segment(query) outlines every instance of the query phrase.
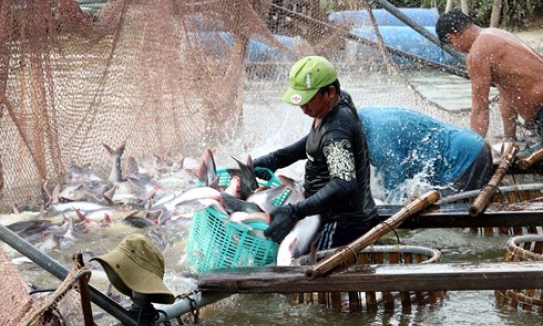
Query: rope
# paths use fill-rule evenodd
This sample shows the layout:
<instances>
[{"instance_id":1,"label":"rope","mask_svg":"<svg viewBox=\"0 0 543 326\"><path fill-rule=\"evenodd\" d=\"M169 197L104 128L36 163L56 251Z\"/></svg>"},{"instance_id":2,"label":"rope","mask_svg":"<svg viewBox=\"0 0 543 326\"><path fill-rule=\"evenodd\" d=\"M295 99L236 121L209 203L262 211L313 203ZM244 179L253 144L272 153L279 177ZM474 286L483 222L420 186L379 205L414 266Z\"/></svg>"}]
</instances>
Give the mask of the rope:
<instances>
[{"instance_id":1,"label":"rope","mask_svg":"<svg viewBox=\"0 0 543 326\"><path fill-rule=\"evenodd\" d=\"M176 296L176 300L184 299L189 301L189 304L192 310L188 313L191 313L193 317L193 323L195 324L199 323L199 309L197 301L194 298L190 297L195 295L200 291L192 291L191 293L185 294L180 295ZM181 318L183 316L179 316L178 318L177 316L177 322L181 325L185 324L184 323Z\"/></svg>"},{"instance_id":2,"label":"rope","mask_svg":"<svg viewBox=\"0 0 543 326\"><path fill-rule=\"evenodd\" d=\"M358 253L354 251L351 247L347 246L346 245L346 249L350 251L353 255L355 259L355 266L357 266L359 261L358 260Z\"/></svg>"},{"instance_id":3,"label":"rope","mask_svg":"<svg viewBox=\"0 0 543 326\"><path fill-rule=\"evenodd\" d=\"M32 324L40 315L44 313L60 301L65 294L76 285L73 284L85 275L90 275L91 271L86 267L85 267L81 269L72 268L67 276L63 282L59 286L48 298L43 304L42 306L34 311L25 322L20 323L20 326L28 326Z\"/></svg>"}]
</instances>

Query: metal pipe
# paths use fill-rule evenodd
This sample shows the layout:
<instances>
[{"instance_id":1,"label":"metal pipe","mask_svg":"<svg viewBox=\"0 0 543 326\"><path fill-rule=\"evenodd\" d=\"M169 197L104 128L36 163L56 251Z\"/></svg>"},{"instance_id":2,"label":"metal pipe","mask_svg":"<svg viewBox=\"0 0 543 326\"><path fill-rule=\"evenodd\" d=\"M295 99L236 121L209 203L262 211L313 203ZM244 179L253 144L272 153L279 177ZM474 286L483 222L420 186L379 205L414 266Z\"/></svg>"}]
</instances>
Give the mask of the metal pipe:
<instances>
[{"instance_id":1,"label":"metal pipe","mask_svg":"<svg viewBox=\"0 0 543 326\"><path fill-rule=\"evenodd\" d=\"M460 200L466 199L477 196L481 191L481 189L472 190L463 192L456 194L451 195L443 198L436 203L438 205L442 205L454 202ZM543 190L543 183L537 183L533 184L523 184L507 186L502 186L498 188L500 193L506 193L518 191Z\"/></svg>"},{"instance_id":2,"label":"metal pipe","mask_svg":"<svg viewBox=\"0 0 543 326\"><path fill-rule=\"evenodd\" d=\"M39 250L31 244L6 227L0 224L0 239L13 248L28 258L48 272L57 278L62 281L68 276L69 270L47 255ZM89 284L89 290L91 301L120 321L125 325L132 326L138 326L137 322L127 314L126 310L115 302L93 287Z\"/></svg>"},{"instance_id":3,"label":"metal pipe","mask_svg":"<svg viewBox=\"0 0 543 326\"><path fill-rule=\"evenodd\" d=\"M161 314L157 322L158 323L163 322L170 319L178 317L202 307L216 302L232 295L232 293L224 294L226 293L212 292L200 292L187 296L171 305L166 306L157 308L165 313L167 315Z\"/></svg>"},{"instance_id":4,"label":"metal pipe","mask_svg":"<svg viewBox=\"0 0 543 326\"><path fill-rule=\"evenodd\" d=\"M439 46L446 52L458 60L465 65L465 55L456 51L447 45L440 42L438 38L416 23L406 15L399 10L392 4L385 0L370 0L370 2L377 3L390 13L423 36L433 43Z\"/></svg>"},{"instance_id":5,"label":"metal pipe","mask_svg":"<svg viewBox=\"0 0 543 326\"><path fill-rule=\"evenodd\" d=\"M181 316L187 313L193 312L194 310L202 307L216 302L234 294L233 293L223 294L225 293L211 292L199 292L187 296L170 305L157 307L157 310L164 313L160 313L159 318L155 323L159 324L164 322ZM123 326L123 324L116 324L112 326Z\"/></svg>"},{"instance_id":6,"label":"metal pipe","mask_svg":"<svg viewBox=\"0 0 543 326\"><path fill-rule=\"evenodd\" d=\"M76 2L80 5L98 4L99 4L103 5L107 3L108 0L76 0Z\"/></svg>"}]
</instances>

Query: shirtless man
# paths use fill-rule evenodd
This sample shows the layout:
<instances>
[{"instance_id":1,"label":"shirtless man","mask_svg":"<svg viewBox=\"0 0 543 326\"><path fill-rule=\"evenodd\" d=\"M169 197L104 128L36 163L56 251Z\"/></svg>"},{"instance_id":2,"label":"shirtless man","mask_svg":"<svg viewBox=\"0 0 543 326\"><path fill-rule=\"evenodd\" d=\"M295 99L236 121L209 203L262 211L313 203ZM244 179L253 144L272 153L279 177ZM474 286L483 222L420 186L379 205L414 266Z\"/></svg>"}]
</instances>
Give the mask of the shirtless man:
<instances>
[{"instance_id":1,"label":"shirtless man","mask_svg":"<svg viewBox=\"0 0 543 326\"><path fill-rule=\"evenodd\" d=\"M486 138L489 126L489 91L492 84L497 88L500 96L499 102L504 128L504 137L515 140L516 123L518 115L522 118L528 128L537 131L543 138L543 55L528 46L510 32L494 28L484 28L477 26L472 18L458 11L452 11L441 16L436 25L436 32L441 42L450 45L453 49L467 54L467 67L472 86L472 96L471 129Z\"/></svg>"}]
</instances>

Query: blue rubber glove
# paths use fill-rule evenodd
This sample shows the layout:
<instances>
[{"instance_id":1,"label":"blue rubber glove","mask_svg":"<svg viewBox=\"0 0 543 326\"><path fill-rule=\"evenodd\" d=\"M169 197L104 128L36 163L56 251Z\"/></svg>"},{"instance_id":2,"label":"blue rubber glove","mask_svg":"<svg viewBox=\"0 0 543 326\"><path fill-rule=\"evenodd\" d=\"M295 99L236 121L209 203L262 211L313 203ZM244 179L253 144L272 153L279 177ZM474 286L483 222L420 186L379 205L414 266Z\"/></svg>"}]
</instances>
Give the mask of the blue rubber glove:
<instances>
[{"instance_id":1,"label":"blue rubber glove","mask_svg":"<svg viewBox=\"0 0 543 326\"><path fill-rule=\"evenodd\" d=\"M291 204L286 205L278 207L271 212L270 213L271 221L269 227L265 230L264 235L272 240L277 243L281 243L284 239L292 230L298 221L299 219L296 215L296 208Z\"/></svg>"}]
</instances>

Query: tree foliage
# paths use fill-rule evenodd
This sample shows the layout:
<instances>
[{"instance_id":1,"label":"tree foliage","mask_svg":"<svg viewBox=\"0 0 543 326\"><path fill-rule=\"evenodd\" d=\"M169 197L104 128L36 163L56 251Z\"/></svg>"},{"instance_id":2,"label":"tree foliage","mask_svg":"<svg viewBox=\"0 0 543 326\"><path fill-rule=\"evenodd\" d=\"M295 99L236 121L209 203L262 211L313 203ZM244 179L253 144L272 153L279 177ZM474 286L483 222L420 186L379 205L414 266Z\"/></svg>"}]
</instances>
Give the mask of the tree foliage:
<instances>
[{"instance_id":1,"label":"tree foliage","mask_svg":"<svg viewBox=\"0 0 543 326\"><path fill-rule=\"evenodd\" d=\"M526 22L538 16L543 14L543 0L503 0L501 15L501 26L510 28L523 27ZM479 24L484 26L489 24L493 4L494 0L469 0L468 4L471 16L476 18ZM437 7L440 12L444 11L448 0L389 0L390 3L398 7L421 8L426 8ZM460 0L454 0L455 7L460 7Z\"/></svg>"}]
</instances>

